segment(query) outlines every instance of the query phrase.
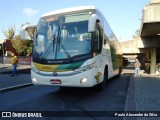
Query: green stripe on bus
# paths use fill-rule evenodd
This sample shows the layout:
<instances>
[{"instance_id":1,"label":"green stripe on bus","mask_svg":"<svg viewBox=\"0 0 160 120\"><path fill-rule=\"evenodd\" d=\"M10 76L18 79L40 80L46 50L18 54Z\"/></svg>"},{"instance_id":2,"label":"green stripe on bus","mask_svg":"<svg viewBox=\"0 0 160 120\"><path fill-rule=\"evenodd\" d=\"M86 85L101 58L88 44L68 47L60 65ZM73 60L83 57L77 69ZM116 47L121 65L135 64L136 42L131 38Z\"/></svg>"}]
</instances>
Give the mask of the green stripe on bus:
<instances>
[{"instance_id":1,"label":"green stripe on bus","mask_svg":"<svg viewBox=\"0 0 160 120\"><path fill-rule=\"evenodd\" d=\"M83 61L74 63L69 64L65 64L59 65L54 69L57 70L66 70L64 69L70 70L77 69L86 61Z\"/></svg>"}]
</instances>

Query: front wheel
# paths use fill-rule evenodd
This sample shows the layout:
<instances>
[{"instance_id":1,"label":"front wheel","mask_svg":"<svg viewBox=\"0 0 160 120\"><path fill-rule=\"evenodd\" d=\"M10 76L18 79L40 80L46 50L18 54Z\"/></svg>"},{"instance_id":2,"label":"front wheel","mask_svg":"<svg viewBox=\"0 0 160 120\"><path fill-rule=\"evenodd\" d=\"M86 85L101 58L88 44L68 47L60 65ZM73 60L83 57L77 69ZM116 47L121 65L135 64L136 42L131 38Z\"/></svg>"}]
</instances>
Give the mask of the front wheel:
<instances>
[{"instance_id":1,"label":"front wheel","mask_svg":"<svg viewBox=\"0 0 160 120\"><path fill-rule=\"evenodd\" d=\"M105 88L106 84L106 80L103 80L102 82L97 85L97 89L101 91L103 91Z\"/></svg>"}]
</instances>

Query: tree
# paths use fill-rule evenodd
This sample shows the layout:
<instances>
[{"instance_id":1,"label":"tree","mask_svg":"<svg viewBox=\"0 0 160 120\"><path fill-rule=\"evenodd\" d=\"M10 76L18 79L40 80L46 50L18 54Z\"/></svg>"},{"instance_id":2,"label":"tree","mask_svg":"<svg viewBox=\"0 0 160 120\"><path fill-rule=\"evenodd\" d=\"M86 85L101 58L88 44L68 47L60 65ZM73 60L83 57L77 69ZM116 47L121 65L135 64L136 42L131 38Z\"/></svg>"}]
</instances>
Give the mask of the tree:
<instances>
[{"instance_id":1,"label":"tree","mask_svg":"<svg viewBox=\"0 0 160 120\"><path fill-rule=\"evenodd\" d=\"M28 33L28 34L31 39L32 41L34 37L34 35L35 29L30 29ZM28 29L29 29L29 28L28 27Z\"/></svg>"},{"instance_id":2,"label":"tree","mask_svg":"<svg viewBox=\"0 0 160 120\"><path fill-rule=\"evenodd\" d=\"M32 53L33 41L29 40L25 41L27 42L27 49L26 50L27 56L31 55Z\"/></svg>"},{"instance_id":3,"label":"tree","mask_svg":"<svg viewBox=\"0 0 160 120\"><path fill-rule=\"evenodd\" d=\"M133 38L136 38L140 36L140 30L138 28L135 32L135 35L134 33Z\"/></svg>"},{"instance_id":4,"label":"tree","mask_svg":"<svg viewBox=\"0 0 160 120\"><path fill-rule=\"evenodd\" d=\"M20 35L16 35L14 41L13 39L12 44L13 48L15 48L17 53L20 55L28 55L32 54L32 41L30 40L21 40L21 39Z\"/></svg>"},{"instance_id":5,"label":"tree","mask_svg":"<svg viewBox=\"0 0 160 120\"><path fill-rule=\"evenodd\" d=\"M15 34L15 25L9 25L11 26L7 26L7 27L2 29L2 32L4 35L8 40L12 40Z\"/></svg>"},{"instance_id":6,"label":"tree","mask_svg":"<svg viewBox=\"0 0 160 120\"><path fill-rule=\"evenodd\" d=\"M13 48L15 48L17 53L20 54L24 53L26 48L26 46L24 42L23 43L20 37L20 35L16 35L14 41L13 39L12 44Z\"/></svg>"}]
</instances>

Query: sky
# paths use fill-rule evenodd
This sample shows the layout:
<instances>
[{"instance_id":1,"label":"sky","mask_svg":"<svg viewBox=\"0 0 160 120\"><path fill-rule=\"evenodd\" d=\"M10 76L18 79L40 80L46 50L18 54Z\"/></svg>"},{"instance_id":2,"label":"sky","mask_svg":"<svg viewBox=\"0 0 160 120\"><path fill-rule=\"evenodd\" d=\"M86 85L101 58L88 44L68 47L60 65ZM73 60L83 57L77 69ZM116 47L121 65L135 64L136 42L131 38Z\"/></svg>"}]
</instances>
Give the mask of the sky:
<instances>
[{"instance_id":1,"label":"sky","mask_svg":"<svg viewBox=\"0 0 160 120\"><path fill-rule=\"evenodd\" d=\"M136 30L140 29L141 22L142 16L142 12L145 5L149 4L149 0L2 0L0 4L0 40L3 40L7 38L2 34L2 29L6 28L11 25L15 24L16 28L16 34L18 34L20 30L20 26L25 23L28 22L32 24L37 24L40 17L45 13L56 10L71 7L93 5L100 10L105 17L119 41L131 40L136 31Z\"/></svg>"}]
</instances>

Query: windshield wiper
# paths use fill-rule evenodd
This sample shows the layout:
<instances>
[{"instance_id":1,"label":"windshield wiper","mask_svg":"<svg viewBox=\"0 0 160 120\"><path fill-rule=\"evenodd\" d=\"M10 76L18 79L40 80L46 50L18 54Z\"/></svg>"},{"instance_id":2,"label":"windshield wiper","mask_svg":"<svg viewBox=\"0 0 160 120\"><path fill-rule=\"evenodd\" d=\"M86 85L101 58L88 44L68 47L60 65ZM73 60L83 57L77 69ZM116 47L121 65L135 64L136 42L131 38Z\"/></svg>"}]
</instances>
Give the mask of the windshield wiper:
<instances>
[{"instance_id":1,"label":"windshield wiper","mask_svg":"<svg viewBox=\"0 0 160 120\"><path fill-rule=\"evenodd\" d=\"M60 33L61 35L60 28L59 26L59 33L57 42L56 47L56 54L55 52L56 56L55 54L57 60L57 54L59 49L60 51L60 45L62 49L65 53L68 58L71 58L69 53L65 47L62 43L60 39Z\"/></svg>"},{"instance_id":2,"label":"windshield wiper","mask_svg":"<svg viewBox=\"0 0 160 120\"><path fill-rule=\"evenodd\" d=\"M61 41L59 41L61 46L61 47L65 53L68 58L72 58L71 57L69 53L64 46Z\"/></svg>"}]
</instances>

